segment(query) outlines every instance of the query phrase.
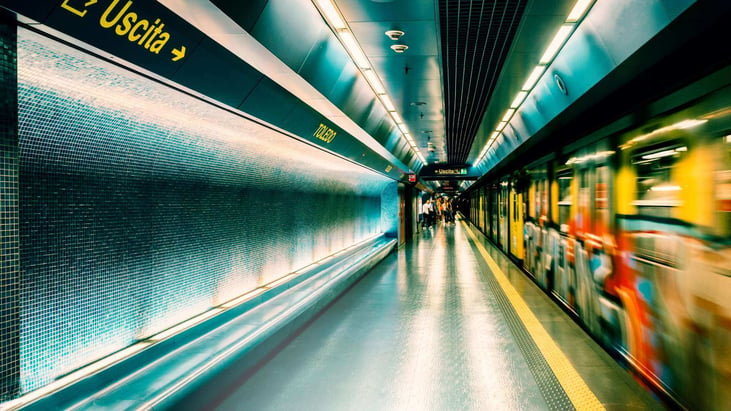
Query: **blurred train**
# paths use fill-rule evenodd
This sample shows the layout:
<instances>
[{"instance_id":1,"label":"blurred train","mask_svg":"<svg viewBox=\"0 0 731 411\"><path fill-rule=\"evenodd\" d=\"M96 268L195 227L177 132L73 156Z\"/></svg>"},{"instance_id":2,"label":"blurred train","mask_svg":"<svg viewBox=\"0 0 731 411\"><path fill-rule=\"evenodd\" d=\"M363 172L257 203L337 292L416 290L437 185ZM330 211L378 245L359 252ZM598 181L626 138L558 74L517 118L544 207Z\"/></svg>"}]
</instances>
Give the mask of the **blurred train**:
<instances>
[{"instance_id":1,"label":"blurred train","mask_svg":"<svg viewBox=\"0 0 731 411\"><path fill-rule=\"evenodd\" d=\"M536 283L565 307L594 338L660 390L692 409L722 409L731 406L731 86L728 68L696 83L696 87L676 93L646 109L654 115L640 123L629 118L614 132L585 137L538 160L474 185L468 192L470 220L526 270ZM671 110L663 109L665 102L673 99Z\"/></svg>"}]
</instances>

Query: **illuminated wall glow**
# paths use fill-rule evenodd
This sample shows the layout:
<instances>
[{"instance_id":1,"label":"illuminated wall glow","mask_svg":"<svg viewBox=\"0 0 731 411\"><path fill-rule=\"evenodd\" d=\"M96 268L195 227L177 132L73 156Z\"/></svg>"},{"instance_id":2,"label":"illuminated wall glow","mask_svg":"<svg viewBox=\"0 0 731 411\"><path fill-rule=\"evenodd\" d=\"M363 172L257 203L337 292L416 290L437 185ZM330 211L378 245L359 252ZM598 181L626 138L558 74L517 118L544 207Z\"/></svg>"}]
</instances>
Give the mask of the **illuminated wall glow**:
<instances>
[{"instance_id":1,"label":"illuminated wall glow","mask_svg":"<svg viewBox=\"0 0 731 411\"><path fill-rule=\"evenodd\" d=\"M382 191L392 180L193 98L31 32L19 28L18 62L20 165L20 264L22 272L20 358L22 392L36 389L77 368L196 315L220 303L381 231Z\"/></svg>"}]
</instances>

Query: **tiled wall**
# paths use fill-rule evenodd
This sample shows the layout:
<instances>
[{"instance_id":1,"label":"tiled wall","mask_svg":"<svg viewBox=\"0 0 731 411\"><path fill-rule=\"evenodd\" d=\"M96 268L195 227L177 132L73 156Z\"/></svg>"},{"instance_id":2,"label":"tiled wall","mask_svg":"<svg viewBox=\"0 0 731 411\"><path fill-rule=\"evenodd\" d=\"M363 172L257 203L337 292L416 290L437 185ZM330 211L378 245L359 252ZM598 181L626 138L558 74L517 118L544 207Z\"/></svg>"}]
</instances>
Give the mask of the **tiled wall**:
<instances>
[{"instance_id":1,"label":"tiled wall","mask_svg":"<svg viewBox=\"0 0 731 411\"><path fill-rule=\"evenodd\" d=\"M390 180L228 112L21 29L18 50L19 96L21 300L20 347L21 387L24 392L35 389L72 370L254 288L367 237L381 231L381 195Z\"/></svg>"},{"instance_id":2,"label":"tiled wall","mask_svg":"<svg viewBox=\"0 0 731 411\"><path fill-rule=\"evenodd\" d=\"M13 397L18 392L18 370L20 365L18 351L19 337L20 291L18 233L18 147L17 124L16 39L14 19L0 8L0 257L0 400Z\"/></svg>"}]
</instances>

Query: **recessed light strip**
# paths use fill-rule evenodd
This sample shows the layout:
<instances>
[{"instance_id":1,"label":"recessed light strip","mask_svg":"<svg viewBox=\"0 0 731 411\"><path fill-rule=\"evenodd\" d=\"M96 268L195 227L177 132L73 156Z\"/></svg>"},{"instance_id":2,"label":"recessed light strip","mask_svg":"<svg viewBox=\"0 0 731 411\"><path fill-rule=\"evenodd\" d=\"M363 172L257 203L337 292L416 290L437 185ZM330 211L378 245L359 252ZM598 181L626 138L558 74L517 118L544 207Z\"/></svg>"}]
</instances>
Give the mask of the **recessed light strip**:
<instances>
[{"instance_id":1,"label":"recessed light strip","mask_svg":"<svg viewBox=\"0 0 731 411\"><path fill-rule=\"evenodd\" d=\"M575 4L568 16L566 22L574 23L579 21L585 15L589 8L593 4L594 0L578 0Z\"/></svg>"},{"instance_id":2,"label":"recessed light strip","mask_svg":"<svg viewBox=\"0 0 731 411\"><path fill-rule=\"evenodd\" d=\"M342 29L347 29L347 26L332 2L329 0L317 0L317 5L319 9L325 17L327 22L334 28L337 30Z\"/></svg>"},{"instance_id":3,"label":"recessed light strip","mask_svg":"<svg viewBox=\"0 0 731 411\"><path fill-rule=\"evenodd\" d=\"M568 38L573 31L575 24L565 24L560 27L558 31L547 48L539 61L539 64L548 64L554 58L565 43Z\"/></svg>"},{"instance_id":4,"label":"recessed light strip","mask_svg":"<svg viewBox=\"0 0 731 411\"><path fill-rule=\"evenodd\" d=\"M319 11L333 31L341 41L349 55L376 95L378 97L395 124L402 133L401 137L407 141L412 151L424 165L428 164L414 143L406 138L406 132L402 126L403 120L398 113L391 99L387 94L384 86L352 32L349 28L345 20L332 0L313 0L313 3Z\"/></svg>"},{"instance_id":5,"label":"recessed light strip","mask_svg":"<svg viewBox=\"0 0 731 411\"><path fill-rule=\"evenodd\" d=\"M363 71L364 75L369 83L372 87L376 94L385 94L386 91L380 80L374 70L371 67L371 69Z\"/></svg>"}]
</instances>

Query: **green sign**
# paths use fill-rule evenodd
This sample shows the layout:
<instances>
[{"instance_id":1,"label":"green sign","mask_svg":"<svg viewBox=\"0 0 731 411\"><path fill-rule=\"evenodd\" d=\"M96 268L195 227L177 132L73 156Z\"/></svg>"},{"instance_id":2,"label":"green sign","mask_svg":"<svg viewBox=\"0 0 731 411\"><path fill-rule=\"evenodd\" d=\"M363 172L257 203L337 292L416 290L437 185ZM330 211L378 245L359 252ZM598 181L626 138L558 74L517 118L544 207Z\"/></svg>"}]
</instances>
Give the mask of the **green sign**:
<instances>
[{"instance_id":1,"label":"green sign","mask_svg":"<svg viewBox=\"0 0 731 411\"><path fill-rule=\"evenodd\" d=\"M156 1L134 0L43 0L29 1L11 0L7 7L80 40L164 76L171 76L178 70L202 39L204 35L188 23Z\"/></svg>"},{"instance_id":2,"label":"green sign","mask_svg":"<svg viewBox=\"0 0 731 411\"><path fill-rule=\"evenodd\" d=\"M467 173L467 168L437 168L434 170L434 174L439 175L466 175Z\"/></svg>"}]
</instances>

